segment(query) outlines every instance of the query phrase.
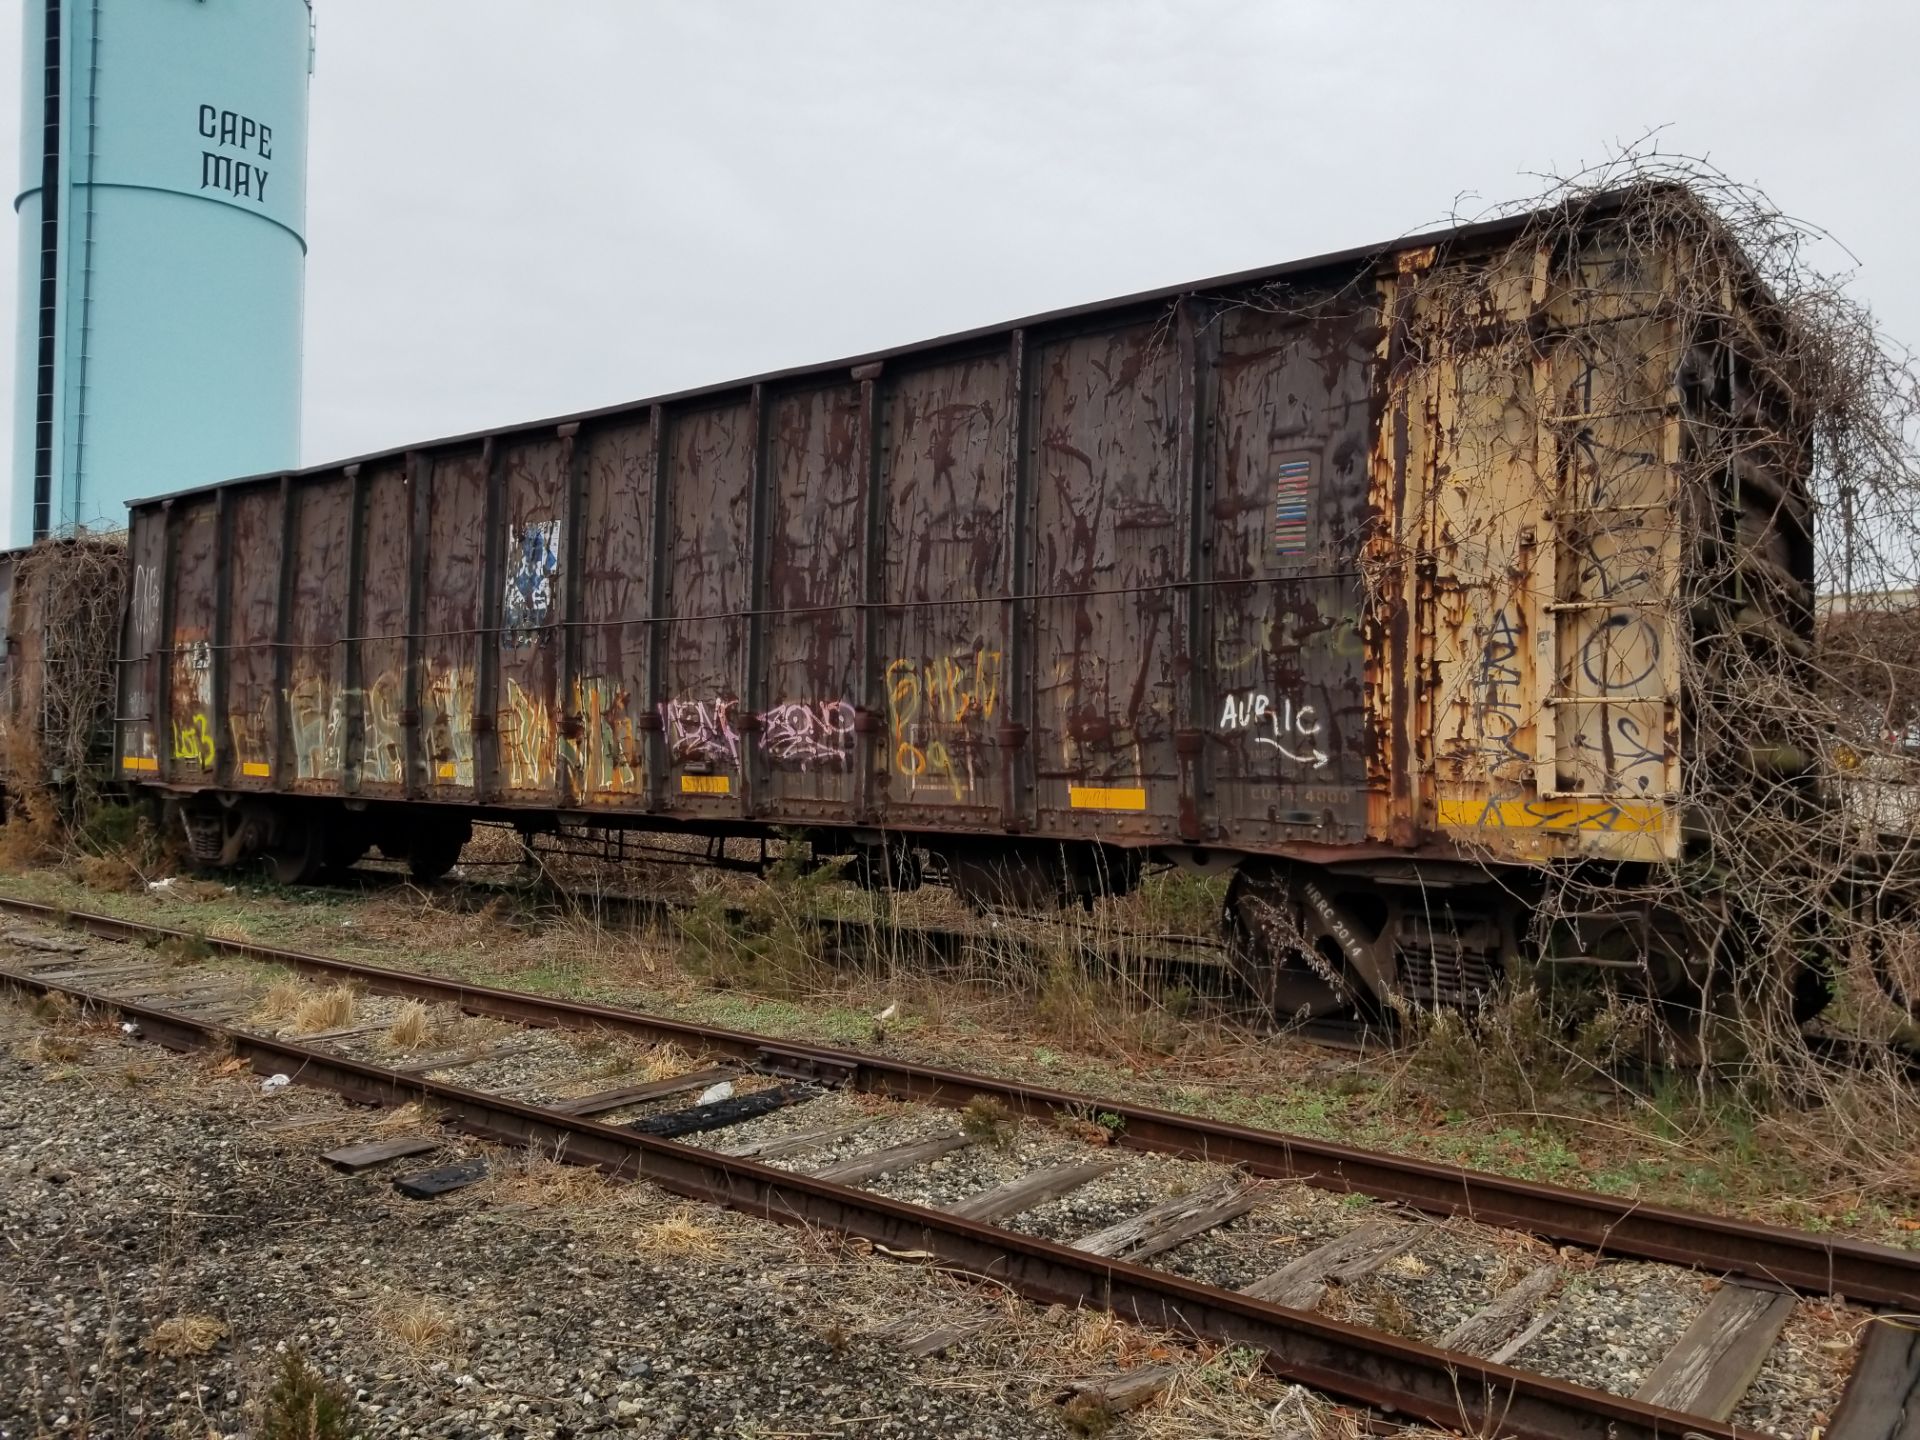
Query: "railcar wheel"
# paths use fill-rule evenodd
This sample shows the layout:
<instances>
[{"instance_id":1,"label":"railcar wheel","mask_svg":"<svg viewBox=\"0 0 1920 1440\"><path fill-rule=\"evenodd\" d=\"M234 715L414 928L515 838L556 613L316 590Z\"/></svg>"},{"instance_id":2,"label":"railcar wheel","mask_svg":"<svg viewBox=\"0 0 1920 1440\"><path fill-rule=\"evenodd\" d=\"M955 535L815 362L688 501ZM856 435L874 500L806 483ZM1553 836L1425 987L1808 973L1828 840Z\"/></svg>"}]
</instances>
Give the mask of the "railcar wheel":
<instances>
[{"instance_id":1,"label":"railcar wheel","mask_svg":"<svg viewBox=\"0 0 1920 1440\"><path fill-rule=\"evenodd\" d=\"M410 874L418 881L429 882L442 878L458 861L461 851L471 838L471 823L463 819L456 821L424 821L416 825L410 836L406 854Z\"/></svg>"},{"instance_id":2,"label":"railcar wheel","mask_svg":"<svg viewBox=\"0 0 1920 1440\"><path fill-rule=\"evenodd\" d=\"M266 854L271 877L278 883L291 886L312 884L320 879L327 865L328 849L325 829L317 820L302 818L283 822L282 832L277 842Z\"/></svg>"}]
</instances>

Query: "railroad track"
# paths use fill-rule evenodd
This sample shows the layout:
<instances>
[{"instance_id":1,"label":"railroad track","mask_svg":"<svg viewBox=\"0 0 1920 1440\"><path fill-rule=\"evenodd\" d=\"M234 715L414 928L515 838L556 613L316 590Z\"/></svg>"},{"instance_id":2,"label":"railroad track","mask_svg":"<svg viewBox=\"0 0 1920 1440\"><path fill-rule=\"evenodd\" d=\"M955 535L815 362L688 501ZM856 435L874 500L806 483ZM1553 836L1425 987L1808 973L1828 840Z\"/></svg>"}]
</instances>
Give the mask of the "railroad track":
<instances>
[{"instance_id":1,"label":"railroad track","mask_svg":"<svg viewBox=\"0 0 1920 1440\"><path fill-rule=\"evenodd\" d=\"M1920 1309L1920 1256L1884 1247L1649 1206L864 1054L791 1043L598 1005L534 996L7 900L0 912L116 942L188 941L390 1001L415 1000L506 1023L493 1038L438 1052L374 1058L374 1037L392 1027L392 1014L293 1040L249 1024L265 982L139 951L19 929L0 982L115 1011L144 1038L181 1051L223 1044L254 1067L374 1105L427 1101L446 1124L770 1219L821 1226L895 1254L987 1278L1034 1301L1106 1308L1140 1323L1261 1350L1277 1374L1384 1413L1482 1433L1531 1437L1730 1437L1755 1434L1728 1421L1802 1297L1830 1297L1909 1313ZM1553 1322L1568 1269L1595 1256L1685 1266L1724 1279L1631 1398L1572 1384L1508 1364ZM1427 1343L1327 1314L1328 1297L1420 1251L1443 1231L1420 1218L1458 1216L1588 1251L1586 1257L1535 1249L1534 1267ZM1861 1315L1864 1344L1827 1440L1895 1440L1920 1421L1920 1361L1911 1332ZM1300 1186L1367 1195L1392 1207L1273 1261L1260 1247L1221 1256ZM688 1061L680 1072L599 1089L565 1030L677 1046ZM438 1147L428 1133L334 1153L343 1166L393 1165ZM926 1354L967 1334L969 1321L942 1313L891 1337ZM480 1178L473 1164L400 1176L402 1190L429 1196ZM1001 1143L1016 1122L1049 1119L1079 1130L1050 1132L1043 1158ZM1133 1391L1151 1394L1151 1376L1132 1376Z\"/></svg>"}]
</instances>

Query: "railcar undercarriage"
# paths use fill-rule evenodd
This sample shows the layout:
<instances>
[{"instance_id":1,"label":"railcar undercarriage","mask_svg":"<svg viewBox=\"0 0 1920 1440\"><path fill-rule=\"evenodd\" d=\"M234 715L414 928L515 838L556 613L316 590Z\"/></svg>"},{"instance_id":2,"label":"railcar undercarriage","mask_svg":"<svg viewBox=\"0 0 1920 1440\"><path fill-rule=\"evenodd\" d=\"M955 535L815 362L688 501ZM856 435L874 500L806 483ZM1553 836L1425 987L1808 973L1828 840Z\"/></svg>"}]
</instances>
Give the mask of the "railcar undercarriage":
<instances>
[{"instance_id":1,"label":"railcar undercarriage","mask_svg":"<svg viewBox=\"0 0 1920 1440\"><path fill-rule=\"evenodd\" d=\"M416 880L438 880L456 864L477 820L512 823L529 844L537 834L706 839L703 850L661 850L691 864L762 871L776 846L804 842L809 863L844 862L845 877L864 888L901 892L944 883L975 908L1035 912L1130 894L1156 862L1204 874L1231 874L1220 922L1234 976L1258 1009L1279 1023L1349 1015L1384 1021L1411 1009L1475 1011L1518 976L1534 970L1560 981L1579 974L1656 1005L1673 1024L1756 998L1738 908L1727 910L1713 935L1697 934L1649 888L1650 877L1621 867L1589 877L1540 867L1500 866L1465 858L1378 858L1319 862L1192 847L1162 850L1028 838L838 827L791 830L667 821L609 825L606 817L200 792L165 801L196 862L217 869L261 864L282 884L312 883L343 872L371 852L406 863ZM1796 1022L1813 1019L1831 998L1831 961L1811 936L1804 961L1783 992ZM759 860L727 856L728 841L759 841Z\"/></svg>"}]
</instances>

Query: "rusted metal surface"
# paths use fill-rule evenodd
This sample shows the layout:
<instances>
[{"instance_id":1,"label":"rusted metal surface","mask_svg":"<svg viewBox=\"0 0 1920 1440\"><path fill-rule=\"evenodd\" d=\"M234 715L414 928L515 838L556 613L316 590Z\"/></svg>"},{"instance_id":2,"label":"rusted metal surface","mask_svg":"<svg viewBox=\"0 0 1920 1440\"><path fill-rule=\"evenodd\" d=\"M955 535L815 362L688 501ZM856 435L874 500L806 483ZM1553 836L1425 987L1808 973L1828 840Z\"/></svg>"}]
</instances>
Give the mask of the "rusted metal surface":
<instances>
[{"instance_id":1,"label":"rusted metal surface","mask_svg":"<svg viewBox=\"0 0 1920 1440\"><path fill-rule=\"evenodd\" d=\"M652 1042L675 1041L691 1052L777 1062L778 1074L845 1084L862 1091L959 1108L984 1095L1027 1117L1103 1112L1121 1117L1117 1145L1241 1165L1254 1174L1364 1194L1438 1215L1460 1215L1617 1255L1668 1262L1862 1302L1920 1307L1920 1254L1836 1236L1817 1235L1521 1180L1157 1110L1150 1107L916 1064L889 1057L780 1040L587 1002L554 999L238 941L205 939L219 953L279 964L316 977L523 1024L629 1034ZM113 940L185 936L185 932L0 897L0 912L79 927Z\"/></svg>"},{"instance_id":2,"label":"rusted metal surface","mask_svg":"<svg viewBox=\"0 0 1920 1440\"><path fill-rule=\"evenodd\" d=\"M696 823L873 827L1304 855L1370 844L1415 849L1456 842L1499 859L1656 859L1676 853L1679 777L1675 374L1684 339L1658 308L1659 264L1611 251L1600 220L1572 258L1519 244L1517 221L1098 306L871 357L307 472L232 485L232 564L217 564L212 491L134 506L137 606L123 677L123 774L184 789L220 786ZM226 731L201 737L214 629L223 615ZM293 581L270 595L282 534ZM247 770L263 736L276 736L266 775Z\"/></svg>"},{"instance_id":3,"label":"rusted metal surface","mask_svg":"<svg viewBox=\"0 0 1920 1440\"><path fill-rule=\"evenodd\" d=\"M1146 1325L1259 1349L1278 1375L1365 1405L1446 1425L1543 1440L1591 1437L1595 1440L1736 1440L1746 1432L1720 1422L1686 1415L1199 1284L1192 1280L755 1162L369 1064L312 1048L10 972L6 982L41 993L56 991L121 1013L154 1042L185 1051L218 1043L262 1073L283 1073L365 1103L429 1102L445 1119L473 1133L656 1185L677 1194L781 1222L824 1227L900 1254L924 1254L1040 1303L1099 1306Z\"/></svg>"},{"instance_id":4,"label":"rusted metal surface","mask_svg":"<svg viewBox=\"0 0 1920 1440\"><path fill-rule=\"evenodd\" d=\"M276 728L280 686L276 678L277 628L280 605L284 502L279 486L234 491L229 522L229 611L226 640L225 707L228 755L224 783L239 790L271 789L276 771Z\"/></svg>"}]
</instances>

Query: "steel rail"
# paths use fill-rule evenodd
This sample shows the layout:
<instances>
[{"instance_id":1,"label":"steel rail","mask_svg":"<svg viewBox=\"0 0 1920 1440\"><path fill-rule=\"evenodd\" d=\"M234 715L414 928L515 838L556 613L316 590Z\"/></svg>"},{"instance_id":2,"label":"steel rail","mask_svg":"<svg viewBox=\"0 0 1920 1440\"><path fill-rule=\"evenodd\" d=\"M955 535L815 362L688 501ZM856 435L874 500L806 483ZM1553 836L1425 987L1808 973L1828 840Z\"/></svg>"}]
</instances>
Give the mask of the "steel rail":
<instances>
[{"instance_id":1,"label":"steel rail","mask_svg":"<svg viewBox=\"0 0 1920 1440\"><path fill-rule=\"evenodd\" d=\"M0 982L115 1013L134 1024L143 1038L181 1052L225 1046L260 1074L281 1073L363 1104L430 1102L444 1121L486 1139L527 1147L625 1179L643 1180L676 1194L775 1221L821 1227L866 1240L896 1259L926 1259L1009 1288L1032 1302L1102 1307L1147 1326L1261 1350L1269 1368L1282 1377L1384 1412L1528 1440L1754 1440L1752 1432L1240 1295L1179 1276L746 1160L402 1072L30 974L0 970Z\"/></svg>"},{"instance_id":2,"label":"steel rail","mask_svg":"<svg viewBox=\"0 0 1920 1440\"><path fill-rule=\"evenodd\" d=\"M1117 1145L1240 1166L1253 1174L1370 1196L1439 1216L1460 1216L1605 1253L1736 1275L1810 1294L1839 1295L1860 1302L1920 1310L1920 1254L1857 1240L1726 1218L1168 1112L1145 1106L935 1067L884 1056L775 1039L607 1005L533 995L247 942L209 938L176 929L0 897L0 911L77 927L113 940L172 939L206 945L216 951L363 986L373 993L419 999L530 1026L611 1031L731 1055L797 1078L824 1079L888 1097L958 1107L984 1095L1027 1117L1096 1113L1118 1116Z\"/></svg>"}]
</instances>

